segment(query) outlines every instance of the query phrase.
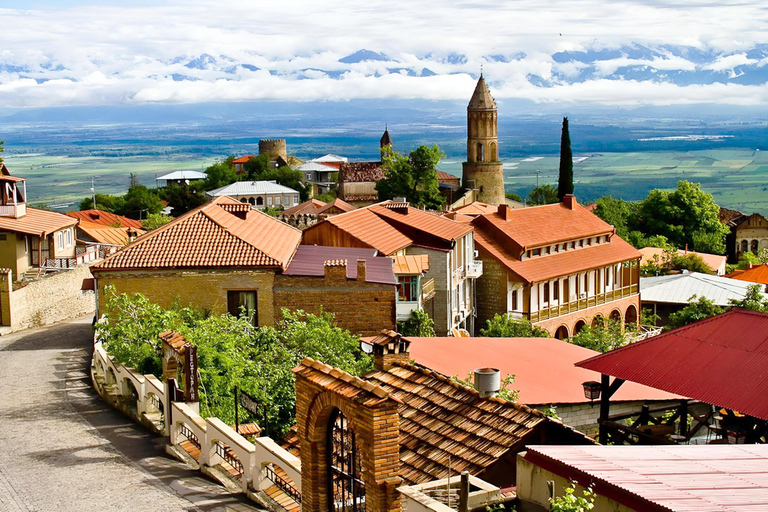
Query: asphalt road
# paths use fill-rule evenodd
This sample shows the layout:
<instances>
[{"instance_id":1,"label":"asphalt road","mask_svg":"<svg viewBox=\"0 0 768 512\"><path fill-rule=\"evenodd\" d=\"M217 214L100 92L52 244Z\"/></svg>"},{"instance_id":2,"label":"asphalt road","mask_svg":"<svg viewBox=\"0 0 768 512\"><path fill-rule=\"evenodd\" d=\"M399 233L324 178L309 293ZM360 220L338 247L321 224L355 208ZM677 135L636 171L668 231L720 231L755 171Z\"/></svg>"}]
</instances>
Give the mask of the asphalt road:
<instances>
[{"instance_id":1,"label":"asphalt road","mask_svg":"<svg viewBox=\"0 0 768 512\"><path fill-rule=\"evenodd\" d=\"M20 511L59 512L113 511L158 512L172 511L237 512L260 510L241 497L229 494L224 488L164 453L165 439L151 434L104 403L92 388L88 372L92 350L91 317L26 331L0 338L0 512Z\"/></svg>"}]
</instances>

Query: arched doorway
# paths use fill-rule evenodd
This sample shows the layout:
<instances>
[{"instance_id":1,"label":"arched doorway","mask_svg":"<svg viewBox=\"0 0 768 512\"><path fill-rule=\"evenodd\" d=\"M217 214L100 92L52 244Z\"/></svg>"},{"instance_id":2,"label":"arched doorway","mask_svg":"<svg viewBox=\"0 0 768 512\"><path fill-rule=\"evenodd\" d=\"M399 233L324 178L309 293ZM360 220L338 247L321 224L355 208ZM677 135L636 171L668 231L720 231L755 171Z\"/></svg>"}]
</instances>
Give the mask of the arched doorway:
<instances>
[{"instance_id":1,"label":"arched doorway","mask_svg":"<svg viewBox=\"0 0 768 512\"><path fill-rule=\"evenodd\" d=\"M603 326L605 323L604 318L602 315L598 314L593 317L591 324L591 327L594 328L599 326Z\"/></svg>"},{"instance_id":2,"label":"arched doorway","mask_svg":"<svg viewBox=\"0 0 768 512\"><path fill-rule=\"evenodd\" d=\"M562 325L556 330L555 334L555 338L560 340L564 340L568 338L568 330L567 326L563 325Z\"/></svg>"},{"instance_id":3,"label":"arched doorway","mask_svg":"<svg viewBox=\"0 0 768 512\"><path fill-rule=\"evenodd\" d=\"M348 420L339 409L335 409L329 418L328 439L328 445L330 449L328 453L328 464L330 477L329 488L329 504L328 511L365 512L365 486L363 480L362 463L354 431L350 427Z\"/></svg>"},{"instance_id":4,"label":"arched doorway","mask_svg":"<svg viewBox=\"0 0 768 512\"><path fill-rule=\"evenodd\" d=\"M752 240L750 249L753 253L757 254L757 253L759 249L759 244L758 240Z\"/></svg>"},{"instance_id":5,"label":"arched doorway","mask_svg":"<svg viewBox=\"0 0 768 512\"><path fill-rule=\"evenodd\" d=\"M638 321L638 314L637 309L635 305L630 305L627 309L625 316L625 325L632 325L636 326Z\"/></svg>"},{"instance_id":6,"label":"arched doorway","mask_svg":"<svg viewBox=\"0 0 768 512\"><path fill-rule=\"evenodd\" d=\"M741 245L741 252L747 252L748 250L748 244L747 240L742 240Z\"/></svg>"},{"instance_id":7,"label":"arched doorway","mask_svg":"<svg viewBox=\"0 0 768 512\"><path fill-rule=\"evenodd\" d=\"M492 162L498 161L498 158L497 147L496 143L492 142L490 145L490 161L494 161Z\"/></svg>"},{"instance_id":8,"label":"arched doorway","mask_svg":"<svg viewBox=\"0 0 768 512\"><path fill-rule=\"evenodd\" d=\"M580 320L578 321L577 321L574 327L573 334L575 335L579 333L586 325L586 323L584 320Z\"/></svg>"},{"instance_id":9,"label":"arched doorway","mask_svg":"<svg viewBox=\"0 0 768 512\"><path fill-rule=\"evenodd\" d=\"M621 313L618 309L614 309L610 314L610 318L612 321L621 322L622 318L621 317Z\"/></svg>"}]
</instances>

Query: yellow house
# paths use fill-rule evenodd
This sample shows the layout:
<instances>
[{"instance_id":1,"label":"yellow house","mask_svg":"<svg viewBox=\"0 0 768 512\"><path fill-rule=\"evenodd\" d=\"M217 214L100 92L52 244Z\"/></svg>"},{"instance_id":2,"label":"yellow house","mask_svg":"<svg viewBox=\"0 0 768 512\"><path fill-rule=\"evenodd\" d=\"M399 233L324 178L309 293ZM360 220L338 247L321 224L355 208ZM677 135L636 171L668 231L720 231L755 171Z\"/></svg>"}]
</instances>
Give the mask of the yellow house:
<instances>
[{"instance_id":1,"label":"yellow house","mask_svg":"<svg viewBox=\"0 0 768 512\"><path fill-rule=\"evenodd\" d=\"M190 305L217 315L229 312L237 316L243 308L256 325L271 325L275 323L273 290L276 273L281 272L287 267L301 239L300 231L244 203L222 196L181 216L173 221L140 237L123 249L92 267L92 272L96 280L97 300L97 315L104 311L106 301L105 286L113 285L118 293L140 293L164 307L171 307L176 300L183 306Z\"/></svg>"}]
</instances>

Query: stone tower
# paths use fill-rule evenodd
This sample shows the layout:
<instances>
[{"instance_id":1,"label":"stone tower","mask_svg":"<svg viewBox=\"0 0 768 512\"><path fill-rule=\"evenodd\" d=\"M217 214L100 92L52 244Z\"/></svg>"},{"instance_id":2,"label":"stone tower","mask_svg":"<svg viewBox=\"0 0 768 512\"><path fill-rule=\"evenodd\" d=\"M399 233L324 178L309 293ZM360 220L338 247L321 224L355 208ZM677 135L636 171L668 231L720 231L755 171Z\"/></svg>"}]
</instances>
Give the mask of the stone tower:
<instances>
[{"instance_id":1,"label":"stone tower","mask_svg":"<svg viewBox=\"0 0 768 512\"><path fill-rule=\"evenodd\" d=\"M505 204L505 198L502 163L498 159L497 106L484 80L482 74L467 108L467 125L468 129L467 150L467 160L463 165L463 186L468 189L476 189L478 193L477 197L478 201L494 205Z\"/></svg>"},{"instance_id":2,"label":"stone tower","mask_svg":"<svg viewBox=\"0 0 768 512\"><path fill-rule=\"evenodd\" d=\"M385 126L385 130L380 140L380 151L382 158L386 155L391 156L393 152L393 143L387 128Z\"/></svg>"}]
</instances>

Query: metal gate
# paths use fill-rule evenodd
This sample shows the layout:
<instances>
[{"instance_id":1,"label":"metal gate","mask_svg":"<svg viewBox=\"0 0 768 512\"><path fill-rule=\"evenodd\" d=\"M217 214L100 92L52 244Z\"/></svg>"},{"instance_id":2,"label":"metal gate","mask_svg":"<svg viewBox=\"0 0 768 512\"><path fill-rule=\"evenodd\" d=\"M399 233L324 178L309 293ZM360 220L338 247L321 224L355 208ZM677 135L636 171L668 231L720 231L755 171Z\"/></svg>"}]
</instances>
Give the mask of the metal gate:
<instances>
[{"instance_id":1,"label":"metal gate","mask_svg":"<svg viewBox=\"0 0 768 512\"><path fill-rule=\"evenodd\" d=\"M365 512L365 486L362 480L362 466L354 431L350 429L348 421L341 411L337 409L330 417L328 433L330 450L329 454L330 484L329 501L329 511L356 512Z\"/></svg>"}]
</instances>

